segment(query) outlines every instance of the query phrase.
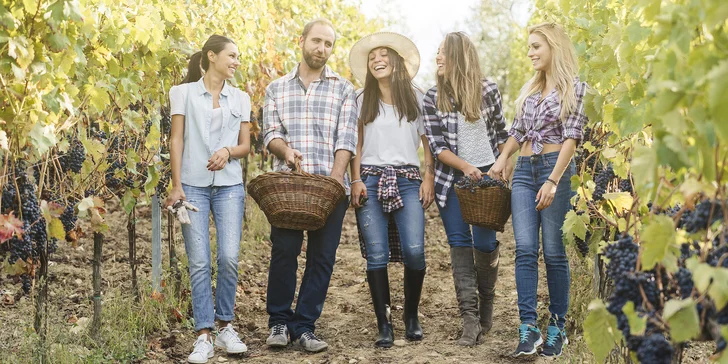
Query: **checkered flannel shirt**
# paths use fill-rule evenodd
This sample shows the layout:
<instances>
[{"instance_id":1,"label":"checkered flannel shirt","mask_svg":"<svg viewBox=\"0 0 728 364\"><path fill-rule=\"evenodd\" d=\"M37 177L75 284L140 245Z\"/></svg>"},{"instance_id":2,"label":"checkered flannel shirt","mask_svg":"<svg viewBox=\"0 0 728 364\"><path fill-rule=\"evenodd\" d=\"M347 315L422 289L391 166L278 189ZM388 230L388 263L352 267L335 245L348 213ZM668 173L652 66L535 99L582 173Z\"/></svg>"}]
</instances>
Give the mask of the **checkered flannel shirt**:
<instances>
[{"instance_id":1,"label":"checkered flannel shirt","mask_svg":"<svg viewBox=\"0 0 728 364\"><path fill-rule=\"evenodd\" d=\"M447 194L454 182L454 169L441 162L438 157L442 151L449 150L457 155L458 151L457 134L458 112L443 112L437 109L438 91L436 85L425 94L423 105L425 130L429 145L435 159L435 190L437 203L443 208L446 204ZM497 86L494 82L484 79L482 83L482 94L483 102L481 108L481 112L487 128L490 146L493 150L493 154L497 159L500 153L498 146L506 142L508 138L508 134L505 129L506 124L502 113L501 96ZM451 102L455 102L451 97Z\"/></svg>"},{"instance_id":2,"label":"checkered flannel shirt","mask_svg":"<svg viewBox=\"0 0 728 364\"><path fill-rule=\"evenodd\" d=\"M336 150L346 150L356 154L357 132L357 112L354 87L351 83L325 66L320 79L313 81L306 90L302 84L298 75L298 66L290 73L274 81L267 87L263 111L263 126L264 144L266 148L273 139L279 138L288 143L289 147L300 151L304 155L300 165L304 172L329 176L333 168ZM278 171L289 169L284 161L276 158L274 170ZM350 191L348 175L344 175L347 195Z\"/></svg>"}]
</instances>

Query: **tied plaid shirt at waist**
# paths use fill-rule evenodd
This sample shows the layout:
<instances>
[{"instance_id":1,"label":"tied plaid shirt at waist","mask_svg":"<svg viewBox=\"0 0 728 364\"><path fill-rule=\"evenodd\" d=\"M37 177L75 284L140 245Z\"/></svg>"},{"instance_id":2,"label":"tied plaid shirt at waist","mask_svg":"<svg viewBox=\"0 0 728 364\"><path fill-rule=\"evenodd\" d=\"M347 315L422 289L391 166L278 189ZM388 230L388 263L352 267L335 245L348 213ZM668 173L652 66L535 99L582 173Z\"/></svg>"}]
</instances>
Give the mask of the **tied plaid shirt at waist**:
<instances>
[{"instance_id":1,"label":"tied plaid shirt at waist","mask_svg":"<svg viewBox=\"0 0 728 364\"><path fill-rule=\"evenodd\" d=\"M381 176L378 183L377 199L382 202L383 212L388 213L394 211L404 206L399 190L397 181L397 177L400 177L422 181L419 168L414 166L404 166L400 167L388 166L383 167L375 166L369 166L361 165L361 175Z\"/></svg>"}]
</instances>

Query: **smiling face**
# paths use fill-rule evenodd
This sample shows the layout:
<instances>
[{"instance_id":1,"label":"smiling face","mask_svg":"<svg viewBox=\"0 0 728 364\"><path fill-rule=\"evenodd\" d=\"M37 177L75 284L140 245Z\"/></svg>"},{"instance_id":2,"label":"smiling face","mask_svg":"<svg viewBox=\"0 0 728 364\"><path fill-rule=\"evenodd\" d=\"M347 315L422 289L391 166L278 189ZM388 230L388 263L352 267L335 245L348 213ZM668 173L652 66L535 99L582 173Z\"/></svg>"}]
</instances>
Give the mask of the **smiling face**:
<instances>
[{"instance_id":1,"label":"smiling face","mask_svg":"<svg viewBox=\"0 0 728 364\"><path fill-rule=\"evenodd\" d=\"M237 46L233 43L227 43L224 49L216 54L212 51L208 51L208 56L210 63L208 71L213 70L227 78L232 78L237 69L240 65L239 57L240 55Z\"/></svg>"},{"instance_id":2,"label":"smiling face","mask_svg":"<svg viewBox=\"0 0 728 364\"><path fill-rule=\"evenodd\" d=\"M368 68L370 73L378 80L387 79L392 75L393 71L393 66L390 62L389 53L389 49L385 47L376 48L369 52L368 61Z\"/></svg>"},{"instance_id":3,"label":"smiling face","mask_svg":"<svg viewBox=\"0 0 728 364\"><path fill-rule=\"evenodd\" d=\"M324 24L315 24L308 33L305 38L301 37L299 45L301 46L304 60L308 67L314 70L319 70L325 65L332 52L335 40L335 34L332 28Z\"/></svg>"},{"instance_id":4,"label":"smiling face","mask_svg":"<svg viewBox=\"0 0 728 364\"><path fill-rule=\"evenodd\" d=\"M438 49L436 58L437 70L437 75L440 76L445 76L446 64L445 41L443 41L440 45Z\"/></svg>"},{"instance_id":5,"label":"smiling face","mask_svg":"<svg viewBox=\"0 0 728 364\"><path fill-rule=\"evenodd\" d=\"M550 68L552 59L552 51L545 37L541 34L533 32L529 35L528 42L529 46L528 57L531 59L534 70L547 72L546 71Z\"/></svg>"}]
</instances>

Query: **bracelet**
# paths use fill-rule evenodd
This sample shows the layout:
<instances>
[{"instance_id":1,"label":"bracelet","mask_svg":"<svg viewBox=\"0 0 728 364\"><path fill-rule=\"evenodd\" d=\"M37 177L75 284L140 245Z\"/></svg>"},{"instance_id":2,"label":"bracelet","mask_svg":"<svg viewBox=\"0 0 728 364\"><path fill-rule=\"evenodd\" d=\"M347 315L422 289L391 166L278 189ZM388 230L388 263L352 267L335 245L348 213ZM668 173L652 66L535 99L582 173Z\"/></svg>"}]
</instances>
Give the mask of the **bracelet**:
<instances>
[{"instance_id":1,"label":"bracelet","mask_svg":"<svg viewBox=\"0 0 728 364\"><path fill-rule=\"evenodd\" d=\"M553 185L558 187L558 183L553 180L549 178L548 177L546 181L552 183Z\"/></svg>"},{"instance_id":2,"label":"bracelet","mask_svg":"<svg viewBox=\"0 0 728 364\"><path fill-rule=\"evenodd\" d=\"M231 158L231 152L229 148L229 147L226 146L222 147L227 150L229 155L228 156L228 160L232 159Z\"/></svg>"},{"instance_id":3,"label":"bracelet","mask_svg":"<svg viewBox=\"0 0 728 364\"><path fill-rule=\"evenodd\" d=\"M357 179L352 181L351 180L350 184L354 184L355 183L360 182L364 183L363 182L361 179Z\"/></svg>"}]
</instances>

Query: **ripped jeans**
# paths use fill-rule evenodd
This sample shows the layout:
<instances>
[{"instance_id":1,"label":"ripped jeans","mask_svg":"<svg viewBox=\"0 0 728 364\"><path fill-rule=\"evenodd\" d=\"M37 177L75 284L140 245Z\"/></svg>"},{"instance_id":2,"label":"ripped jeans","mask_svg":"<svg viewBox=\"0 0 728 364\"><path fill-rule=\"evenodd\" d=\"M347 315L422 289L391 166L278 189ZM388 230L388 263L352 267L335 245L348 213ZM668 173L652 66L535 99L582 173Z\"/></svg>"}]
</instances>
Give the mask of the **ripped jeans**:
<instances>
[{"instance_id":1,"label":"ripped jeans","mask_svg":"<svg viewBox=\"0 0 728 364\"><path fill-rule=\"evenodd\" d=\"M386 268L389 262L388 227L389 215L393 214L399 232L404 264L409 268L415 270L425 270L424 233L424 210L419 199L419 192L421 181L408 179L403 177L397 177L397 183L404 206L390 213L385 213L382 208L382 203L377 198L378 184L381 176L363 175L362 180L366 186L369 199L363 207L356 209L367 252L367 270L373 270Z\"/></svg>"}]
</instances>

